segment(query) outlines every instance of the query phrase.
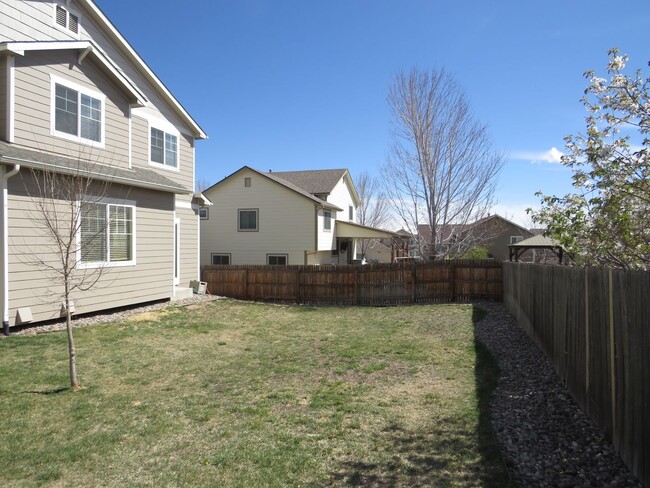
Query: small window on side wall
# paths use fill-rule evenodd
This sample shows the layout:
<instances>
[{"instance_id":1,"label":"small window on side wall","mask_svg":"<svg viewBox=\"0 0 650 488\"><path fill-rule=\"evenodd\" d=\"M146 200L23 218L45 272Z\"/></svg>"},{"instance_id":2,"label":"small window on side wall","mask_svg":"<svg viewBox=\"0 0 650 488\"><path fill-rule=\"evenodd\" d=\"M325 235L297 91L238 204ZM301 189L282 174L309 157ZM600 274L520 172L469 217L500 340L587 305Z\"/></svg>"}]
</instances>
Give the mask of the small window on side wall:
<instances>
[{"instance_id":1,"label":"small window on side wall","mask_svg":"<svg viewBox=\"0 0 650 488\"><path fill-rule=\"evenodd\" d=\"M288 263L288 255L284 254L270 254L268 255L267 256L267 264L270 265L275 265L286 266Z\"/></svg>"},{"instance_id":2,"label":"small window on side wall","mask_svg":"<svg viewBox=\"0 0 650 488\"><path fill-rule=\"evenodd\" d=\"M523 236L510 236L510 244L515 244L523 240Z\"/></svg>"},{"instance_id":3,"label":"small window on side wall","mask_svg":"<svg viewBox=\"0 0 650 488\"><path fill-rule=\"evenodd\" d=\"M332 213L329 211L324 211L324 215L323 228L324 231L331 231L331 227Z\"/></svg>"},{"instance_id":4,"label":"small window on side wall","mask_svg":"<svg viewBox=\"0 0 650 488\"><path fill-rule=\"evenodd\" d=\"M354 220L354 210L353 206L349 206L349 220L352 221Z\"/></svg>"},{"instance_id":5,"label":"small window on side wall","mask_svg":"<svg viewBox=\"0 0 650 488\"><path fill-rule=\"evenodd\" d=\"M213 253L211 256L211 264L214 265L230 265L230 254L219 254Z\"/></svg>"},{"instance_id":6,"label":"small window on side wall","mask_svg":"<svg viewBox=\"0 0 650 488\"><path fill-rule=\"evenodd\" d=\"M151 163L174 169L178 169L178 138L176 135L167 133L159 129L152 127L150 133L150 159Z\"/></svg>"},{"instance_id":7,"label":"small window on side wall","mask_svg":"<svg viewBox=\"0 0 650 488\"><path fill-rule=\"evenodd\" d=\"M244 180L244 186L247 187L251 187L252 185L251 177L245 177Z\"/></svg>"},{"instance_id":8,"label":"small window on side wall","mask_svg":"<svg viewBox=\"0 0 650 488\"><path fill-rule=\"evenodd\" d=\"M238 209L238 231L247 232L253 232L258 231L258 209Z\"/></svg>"},{"instance_id":9,"label":"small window on side wall","mask_svg":"<svg viewBox=\"0 0 650 488\"><path fill-rule=\"evenodd\" d=\"M198 213L201 220L208 220L209 218L209 209L206 207L201 207L203 208L199 208Z\"/></svg>"}]
</instances>

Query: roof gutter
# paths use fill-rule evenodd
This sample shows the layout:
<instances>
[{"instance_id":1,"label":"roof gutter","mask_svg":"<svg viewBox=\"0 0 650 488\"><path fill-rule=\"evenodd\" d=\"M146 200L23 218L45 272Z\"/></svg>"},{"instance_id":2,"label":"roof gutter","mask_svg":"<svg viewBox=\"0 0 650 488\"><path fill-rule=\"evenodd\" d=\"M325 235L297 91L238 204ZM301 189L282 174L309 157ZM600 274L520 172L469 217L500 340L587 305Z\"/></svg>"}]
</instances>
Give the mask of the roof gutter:
<instances>
[{"instance_id":1,"label":"roof gutter","mask_svg":"<svg viewBox=\"0 0 650 488\"><path fill-rule=\"evenodd\" d=\"M15 164L11 170L7 172L7 167L2 164L1 174L2 204L0 207L0 224L1 232L0 239L2 243L2 257L0 261L0 266L2 269L2 321L3 335L9 336L9 296L8 263L8 179L17 174L20 170L20 164Z\"/></svg>"}]
</instances>

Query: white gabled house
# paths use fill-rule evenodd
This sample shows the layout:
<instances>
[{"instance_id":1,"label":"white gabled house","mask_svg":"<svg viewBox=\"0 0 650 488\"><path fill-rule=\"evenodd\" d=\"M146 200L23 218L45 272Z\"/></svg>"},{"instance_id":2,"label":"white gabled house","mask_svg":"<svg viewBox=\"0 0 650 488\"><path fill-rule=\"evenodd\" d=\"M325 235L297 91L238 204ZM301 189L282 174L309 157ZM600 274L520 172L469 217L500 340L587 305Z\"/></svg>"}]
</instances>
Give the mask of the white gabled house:
<instances>
[{"instance_id":1,"label":"white gabled house","mask_svg":"<svg viewBox=\"0 0 650 488\"><path fill-rule=\"evenodd\" d=\"M261 265L352 264L356 255L356 244L359 239L391 237L390 232L363 226L355 222L359 198L350 175L347 169L318 170L266 173L244 166L203 192L213 205L203 211L201 217L201 264L256 264Z\"/></svg>"},{"instance_id":2,"label":"white gabled house","mask_svg":"<svg viewBox=\"0 0 650 488\"><path fill-rule=\"evenodd\" d=\"M46 303L39 296L48 284L42 271L20 259L26 248L37 248L47 257L52 250L45 247L29 216L35 205L29 187L32 176L49 172L64 175L86 170L92 179L111 183L101 201L78 201L78 205L90 207L106 219L106 232L98 247L78 261L79 268L108 267L107 278L95 290L74 294L78 314L154 300L177 298L191 293L190 281L199 279L199 208L203 200L194 193L195 163L195 140L205 139L207 135L92 0L69 0L39 1L0 0L0 179L5 202L0 206L1 276L0 305L4 329L28 321L35 322L59 317L61 310L56 304ZM110 216L120 216L120 225L114 224ZM87 223L81 219L82 233Z\"/></svg>"}]
</instances>

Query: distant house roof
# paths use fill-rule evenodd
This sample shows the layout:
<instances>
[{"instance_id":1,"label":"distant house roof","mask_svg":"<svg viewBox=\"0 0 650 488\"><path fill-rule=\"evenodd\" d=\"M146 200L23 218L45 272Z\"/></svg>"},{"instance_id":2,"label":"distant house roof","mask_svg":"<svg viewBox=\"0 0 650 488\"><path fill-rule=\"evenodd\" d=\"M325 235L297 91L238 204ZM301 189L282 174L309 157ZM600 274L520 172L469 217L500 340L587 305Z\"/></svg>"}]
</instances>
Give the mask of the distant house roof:
<instances>
[{"instance_id":1,"label":"distant house roof","mask_svg":"<svg viewBox=\"0 0 650 488\"><path fill-rule=\"evenodd\" d=\"M516 227L522 231L526 235L533 234L528 229L497 214L492 214L467 224L447 224L442 230L443 234L442 239L445 240L455 234L461 234L465 231L476 226L482 225L492 220L496 220L497 219ZM429 226L425 224L420 224L418 227L418 232L419 236L427 241L431 239L431 230Z\"/></svg>"},{"instance_id":2,"label":"distant house roof","mask_svg":"<svg viewBox=\"0 0 650 488\"><path fill-rule=\"evenodd\" d=\"M559 243L553 239L539 234L510 245L509 247L525 247L529 248L540 247L546 248L557 247L561 247Z\"/></svg>"},{"instance_id":3,"label":"distant house roof","mask_svg":"<svg viewBox=\"0 0 650 488\"><path fill-rule=\"evenodd\" d=\"M121 168L108 164L100 164L79 158L66 157L58 155L24 148L0 140L0 162L8 164L19 164L23 167L37 170L41 170L70 175L78 175L99 180L179 194L191 193L192 189L187 188L149 169L135 166L130 169Z\"/></svg>"},{"instance_id":4,"label":"distant house roof","mask_svg":"<svg viewBox=\"0 0 650 488\"><path fill-rule=\"evenodd\" d=\"M248 170L277 183L290 190L300 195L325 208L337 211L342 211L344 210L319 198L293 183L279 176L280 173L265 173L248 166L244 166L242 167L202 192L205 193L209 191L244 170Z\"/></svg>"},{"instance_id":5,"label":"distant house roof","mask_svg":"<svg viewBox=\"0 0 650 488\"><path fill-rule=\"evenodd\" d=\"M331 193L342 178L346 180L351 194L356 205L358 206L360 202L357 192L351 177L347 169L328 169L324 170L310 170L282 172L268 172L285 180L299 187L313 195L319 196L326 196Z\"/></svg>"},{"instance_id":6,"label":"distant house roof","mask_svg":"<svg viewBox=\"0 0 650 488\"><path fill-rule=\"evenodd\" d=\"M347 169L329 169L327 170L310 170L300 171L278 172L269 172L270 175L278 177L297 186L311 194L317 195L320 194L329 194L341 179L347 173Z\"/></svg>"}]
</instances>

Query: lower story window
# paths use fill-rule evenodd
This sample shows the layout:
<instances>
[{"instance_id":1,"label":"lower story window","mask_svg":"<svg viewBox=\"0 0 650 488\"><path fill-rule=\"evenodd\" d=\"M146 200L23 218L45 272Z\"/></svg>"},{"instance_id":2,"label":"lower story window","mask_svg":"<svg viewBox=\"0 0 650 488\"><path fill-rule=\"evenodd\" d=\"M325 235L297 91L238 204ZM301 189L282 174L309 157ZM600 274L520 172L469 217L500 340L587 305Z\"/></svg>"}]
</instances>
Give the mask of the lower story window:
<instances>
[{"instance_id":1,"label":"lower story window","mask_svg":"<svg viewBox=\"0 0 650 488\"><path fill-rule=\"evenodd\" d=\"M128 263L133 261L134 255L134 207L130 206L83 202L81 206L80 239L80 263L93 263L101 264L106 263Z\"/></svg>"},{"instance_id":2,"label":"lower story window","mask_svg":"<svg viewBox=\"0 0 650 488\"><path fill-rule=\"evenodd\" d=\"M284 254L270 254L268 255L267 256L267 264L270 265L279 265L286 266L288 263L288 255Z\"/></svg>"},{"instance_id":3,"label":"lower story window","mask_svg":"<svg viewBox=\"0 0 650 488\"><path fill-rule=\"evenodd\" d=\"M230 254L212 254L211 257L211 264L214 265L230 265Z\"/></svg>"}]
</instances>

